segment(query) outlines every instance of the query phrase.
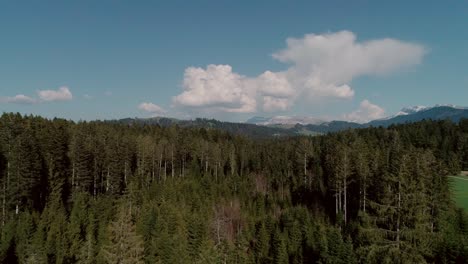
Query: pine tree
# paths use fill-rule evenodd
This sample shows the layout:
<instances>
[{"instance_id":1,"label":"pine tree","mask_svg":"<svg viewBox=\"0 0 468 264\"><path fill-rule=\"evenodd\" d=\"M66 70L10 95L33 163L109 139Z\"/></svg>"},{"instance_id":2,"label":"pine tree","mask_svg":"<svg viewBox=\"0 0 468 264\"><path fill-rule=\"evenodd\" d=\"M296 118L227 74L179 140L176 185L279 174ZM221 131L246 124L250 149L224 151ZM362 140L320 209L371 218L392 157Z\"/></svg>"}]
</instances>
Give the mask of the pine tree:
<instances>
[{"instance_id":1,"label":"pine tree","mask_svg":"<svg viewBox=\"0 0 468 264\"><path fill-rule=\"evenodd\" d=\"M53 202L48 202L48 203L41 216L40 222L37 228L35 240L39 247L42 247L49 263L65 263L66 261L68 251L67 228L68 225L66 212L61 201L55 201Z\"/></svg>"},{"instance_id":2,"label":"pine tree","mask_svg":"<svg viewBox=\"0 0 468 264\"><path fill-rule=\"evenodd\" d=\"M270 244L268 231L267 231L264 223L259 223L257 226L256 237L255 248L256 262L259 263L265 263L269 261L269 256Z\"/></svg>"},{"instance_id":3,"label":"pine tree","mask_svg":"<svg viewBox=\"0 0 468 264\"><path fill-rule=\"evenodd\" d=\"M327 256L326 254L327 263L341 263L342 252L343 248L343 241L339 229L335 228L330 228L328 231L327 237L328 241L327 240L328 247Z\"/></svg>"},{"instance_id":4,"label":"pine tree","mask_svg":"<svg viewBox=\"0 0 468 264\"><path fill-rule=\"evenodd\" d=\"M42 206L43 196L42 194L47 190L41 189L41 176L42 166L40 153L31 130L26 128L16 139L14 144L11 149L10 168L11 172L10 175L8 195L10 199L10 205L14 205L15 214L18 214L20 211L34 208L39 210Z\"/></svg>"},{"instance_id":5,"label":"pine tree","mask_svg":"<svg viewBox=\"0 0 468 264\"><path fill-rule=\"evenodd\" d=\"M302 257L302 234L299 223L296 221L294 221L291 228L289 230L289 238L287 242L289 255L292 256L292 263L301 263L303 262Z\"/></svg>"},{"instance_id":6,"label":"pine tree","mask_svg":"<svg viewBox=\"0 0 468 264\"><path fill-rule=\"evenodd\" d=\"M88 219L88 225L87 225L85 238L79 251L77 258L77 263L82 264L91 264L96 262L97 251L96 230L96 220L93 212L90 212Z\"/></svg>"},{"instance_id":7,"label":"pine tree","mask_svg":"<svg viewBox=\"0 0 468 264\"><path fill-rule=\"evenodd\" d=\"M128 206L122 206L119 209L115 220L110 223L109 228L109 243L102 248L102 254L106 263L131 264L136 264L143 263L144 243L142 237L136 233L136 228L131 218L131 214Z\"/></svg>"},{"instance_id":8,"label":"pine tree","mask_svg":"<svg viewBox=\"0 0 468 264\"><path fill-rule=\"evenodd\" d=\"M45 123L43 128L38 132L38 138L41 149L41 154L47 167L47 175L49 196L48 200L57 200L63 202L66 195L67 195L66 191L67 187L66 184L67 176L70 174L69 167L70 162L67 155L68 151L69 138L68 135L68 125L66 121L56 119L51 122Z\"/></svg>"},{"instance_id":9,"label":"pine tree","mask_svg":"<svg viewBox=\"0 0 468 264\"><path fill-rule=\"evenodd\" d=\"M90 138L90 132L91 132L85 123L75 126L75 132L72 137L70 145L70 155L72 170L71 174L70 185L73 191L92 192L93 182L93 157L92 144Z\"/></svg>"},{"instance_id":10,"label":"pine tree","mask_svg":"<svg viewBox=\"0 0 468 264\"><path fill-rule=\"evenodd\" d=\"M2 226L6 225L7 221L8 221L11 209L19 201L15 201L15 197L11 197L11 194L18 195L17 191L18 186L12 186L12 178L16 176L17 179L18 175L18 165L14 166L15 161L18 163L18 153L13 152L17 143L18 136L24 131L25 125L25 120L19 113L15 114L11 113L4 113L0 119L0 141L3 146L3 160L4 164L2 176Z\"/></svg>"},{"instance_id":11,"label":"pine tree","mask_svg":"<svg viewBox=\"0 0 468 264\"><path fill-rule=\"evenodd\" d=\"M288 264L289 262L288 257L288 253L285 240L282 233L277 229L276 229L273 235L273 249L274 263L279 264Z\"/></svg>"},{"instance_id":12,"label":"pine tree","mask_svg":"<svg viewBox=\"0 0 468 264\"><path fill-rule=\"evenodd\" d=\"M35 257L38 252L32 245L33 244L34 232L35 232L34 227L36 223L34 216L27 212L20 212L17 218L15 240L15 245L14 249L20 263L25 263L29 257Z\"/></svg>"},{"instance_id":13,"label":"pine tree","mask_svg":"<svg viewBox=\"0 0 468 264\"><path fill-rule=\"evenodd\" d=\"M72 209L70 213L67 234L68 239L69 243L68 250L68 256L71 260L71 262L76 261L80 252L80 250L83 246L84 238L85 231L88 224L87 219L88 221L87 213L88 215L88 194L81 192L75 192L73 195L73 205Z\"/></svg>"}]
</instances>

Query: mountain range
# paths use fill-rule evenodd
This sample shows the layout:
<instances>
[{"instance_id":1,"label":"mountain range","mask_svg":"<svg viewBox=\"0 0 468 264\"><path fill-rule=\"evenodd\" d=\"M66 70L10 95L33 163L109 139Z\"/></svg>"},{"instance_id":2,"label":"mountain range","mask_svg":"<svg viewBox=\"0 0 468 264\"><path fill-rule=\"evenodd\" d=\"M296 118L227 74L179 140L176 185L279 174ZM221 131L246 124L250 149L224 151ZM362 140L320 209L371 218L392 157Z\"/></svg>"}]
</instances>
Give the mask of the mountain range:
<instances>
[{"instance_id":1,"label":"mountain range","mask_svg":"<svg viewBox=\"0 0 468 264\"><path fill-rule=\"evenodd\" d=\"M432 107L420 106L406 107L402 109L396 114L385 118L373 120L366 123L361 123L335 120L333 121L320 121L320 119L307 117L303 118L297 117L293 117L288 119L285 117L278 118L278 117L267 118L257 117L252 118L246 121L246 123L268 126L289 128L293 122L296 122L295 127L301 126L312 132L320 133L335 132L352 128L381 127L387 127L394 124L399 124L415 122L425 120L441 120L448 119L454 122L458 122L461 118L468 118L468 108L451 105L437 105ZM286 122L281 121L286 120Z\"/></svg>"},{"instance_id":2,"label":"mountain range","mask_svg":"<svg viewBox=\"0 0 468 264\"><path fill-rule=\"evenodd\" d=\"M115 122L124 123L130 125L138 124L143 125L153 125L166 126L177 125L181 127L196 127L206 129L220 129L233 134L238 134L245 135L256 138L262 138L276 136L313 135L323 134L331 132L336 132L348 129L375 127L387 127L391 125L415 122L425 120L450 120L457 123L461 119L468 119L468 108L451 105L438 105L431 107L417 106L404 108L395 115L365 123L360 123L336 120L332 121L325 121L317 118L309 117L285 116L267 117L254 117L248 120L244 123L226 122L211 119L199 118L191 120L183 120L163 117L145 118L129 118L111 121L109 122Z\"/></svg>"}]
</instances>

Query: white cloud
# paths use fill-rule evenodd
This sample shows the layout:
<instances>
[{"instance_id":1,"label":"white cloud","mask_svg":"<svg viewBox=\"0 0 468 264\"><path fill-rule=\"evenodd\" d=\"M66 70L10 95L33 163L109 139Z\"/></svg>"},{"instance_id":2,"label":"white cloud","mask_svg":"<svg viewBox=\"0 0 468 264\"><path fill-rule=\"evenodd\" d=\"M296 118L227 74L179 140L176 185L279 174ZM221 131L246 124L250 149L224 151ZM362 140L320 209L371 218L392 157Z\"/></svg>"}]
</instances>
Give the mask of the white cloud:
<instances>
[{"instance_id":1,"label":"white cloud","mask_svg":"<svg viewBox=\"0 0 468 264\"><path fill-rule=\"evenodd\" d=\"M296 98L297 93L290 83L283 72L276 73L269 71L267 71L262 74L256 78L257 90L258 95L262 97L263 101L262 110L265 112L269 112L284 111L288 109Z\"/></svg>"},{"instance_id":2,"label":"white cloud","mask_svg":"<svg viewBox=\"0 0 468 264\"><path fill-rule=\"evenodd\" d=\"M37 91L38 98L27 96L23 94L19 94L12 97L0 97L0 103L4 103L27 104L31 104L49 102L61 101L65 101L72 100L73 97L71 92L68 87L61 87L57 90L41 90Z\"/></svg>"},{"instance_id":3,"label":"white cloud","mask_svg":"<svg viewBox=\"0 0 468 264\"><path fill-rule=\"evenodd\" d=\"M344 118L349 121L361 123L365 123L370 121L373 120L383 118L385 115L385 110L379 106L371 103L371 102L367 100L363 100L360 104L359 108L356 110L348 114L344 115Z\"/></svg>"},{"instance_id":4,"label":"white cloud","mask_svg":"<svg viewBox=\"0 0 468 264\"><path fill-rule=\"evenodd\" d=\"M311 98L316 97L331 97L343 99L348 99L354 97L354 91L348 84L337 85L333 83L325 83L320 79L316 77L311 77L304 80L303 86L305 89L304 93L311 97Z\"/></svg>"},{"instance_id":5,"label":"white cloud","mask_svg":"<svg viewBox=\"0 0 468 264\"><path fill-rule=\"evenodd\" d=\"M288 38L286 48L273 54L274 59L289 65L288 69L282 72L275 72L267 71L256 77L248 77L235 73L229 65L208 65L206 69L190 67L185 70L182 93L172 99L177 106L215 111L250 113L258 111L257 106L261 104L263 111L284 111L293 105L297 98L304 97L311 99L324 99L328 98L349 99L354 97L355 92L351 86L352 80L365 75L382 75L419 64L427 51L422 45L387 38L361 42L357 42L355 34L347 30L334 33L322 34L308 34L301 38Z\"/></svg>"},{"instance_id":6,"label":"white cloud","mask_svg":"<svg viewBox=\"0 0 468 264\"><path fill-rule=\"evenodd\" d=\"M229 112L254 112L256 107L254 82L245 77L233 72L231 66L227 65L208 65L206 69L190 67L185 70L183 85L184 91L173 99L175 103L182 106L195 108L200 107Z\"/></svg>"},{"instance_id":7,"label":"white cloud","mask_svg":"<svg viewBox=\"0 0 468 264\"><path fill-rule=\"evenodd\" d=\"M71 92L68 87L61 87L57 90L41 90L37 92L39 97L42 101L50 102L55 101L67 101L72 100L73 97Z\"/></svg>"},{"instance_id":8,"label":"white cloud","mask_svg":"<svg viewBox=\"0 0 468 264\"><path fill-rule=\"evenodd\" d=\"M290 101L286 98L277 98L270 96L264 96L263 99L263 111L268 112L284 111L287 110L290 105Z\"/></svg>"},{"instance_id":9,"label":"white cloud","mask_svg":"<svg viewBox=\"0 0 468 264\"><path fill-rule=\"evenodd\" d=\"M21 94L19 94L13 97L0 97L0 102L5 103L25 104L34 104L38 102L37 100L28 96Z\"/></svg>"},{"instance_id":10,"label":"white cloud","mask_svg":"<svg viewBox=\"0 0 468 264\"><path fill-rule=\"evenodd\" d=\"M357 43L355 33L347 31L341 31L339 32L320 35L312 34L307 34L302 39L287 38L287 48L274 54L273 57L282 62L293 64L293 70L300 71L305 73L310 76L315 76L326 82L346 83L358 76L368 74L382 74L389 73L402 67L414 65L420 63L427 50L422 46L417 44L404 42L388 38Z\"/></svg>"},{"instance_id":11,"label":"white cloud","mask_svg":"<svg viewBox=\"0 0 468 264\"><path fill-rule=\"evenodd\" d=\"M282 98L290 98L295 96L296 92L287 79L284 73L275 73L270 71L266 71L257 78L258 85L259 91L262 95L275 97Z\"/></svg>"},{"instance_id":12,"label":"white cloud","mask_svg":"<svg viewBox=\"0 0 468 264\"><path fill-rule=\"evenodd\" d=\"M155 104L146 102L142 102L144 103L139 104L138 109L149 113L153 115L161 115L167 112L161 107Z\"/></svg>"},{"instance_id":13,"label":"white cloud","mask_svg":"<svg viewBox=\"0 0 468 264\"><path fill-rule=\"evenodd\" d=\"M357 43L355 34L348 31L339 32L318 35L310 33L299 39L293 38L287 38L287 48L273 54L273 58L291 65L286 72L289 80L294 83L298 90L302 89L312 97L327 97L350 98L354 96L354 91L350 86L352 80L363 75L379 75L388 74L400 69L412 66L420 63L427 49L418 44L410 43L388 38Z\"/></svg>"}]
</instances>

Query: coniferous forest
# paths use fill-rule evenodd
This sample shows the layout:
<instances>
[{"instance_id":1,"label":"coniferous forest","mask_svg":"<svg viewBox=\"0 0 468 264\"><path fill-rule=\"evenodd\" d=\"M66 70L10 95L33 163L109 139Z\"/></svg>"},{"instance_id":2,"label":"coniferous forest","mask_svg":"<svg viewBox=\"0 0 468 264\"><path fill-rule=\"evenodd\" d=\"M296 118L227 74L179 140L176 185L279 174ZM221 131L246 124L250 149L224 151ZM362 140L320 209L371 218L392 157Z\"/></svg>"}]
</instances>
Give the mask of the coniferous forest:
<instances>
[{"instance_id":1,"label":"coniferous forest","mask_svg":"<svg viewBox=\"0 0 468 264\"><path fill-rule=\"evenodd\" d=\"M7 113L0 117L0 184L1 222L0 259L2 263L424 263L464 263L468 258L468 220L463 210L456 207L451 194L450 176L468 169L468 119L455 124L450 121L427 121L384 128L366 128L313 137L279 137L256 139L207 128L186 128L100 122L77 122Z\"/></svg>"}]
</instances>

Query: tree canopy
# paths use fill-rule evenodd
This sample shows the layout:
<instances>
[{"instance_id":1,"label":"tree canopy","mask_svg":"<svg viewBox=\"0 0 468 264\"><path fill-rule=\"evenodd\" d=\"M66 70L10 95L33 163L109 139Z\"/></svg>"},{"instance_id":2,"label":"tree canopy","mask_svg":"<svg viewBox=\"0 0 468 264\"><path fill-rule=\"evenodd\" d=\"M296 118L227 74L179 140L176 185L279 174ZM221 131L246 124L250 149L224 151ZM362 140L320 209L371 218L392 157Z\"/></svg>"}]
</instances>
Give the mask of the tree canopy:
<instances>
[{"instance_id":1,"label":"tree canopy","mask_svg":"<svg viewBox=\"0 0 468 264\"><path fill-rule=\"evenodd\" d=\"M468 121L424 121L396 126L351 130L312 137L305 136L255 139L205 127L182 128L175 125L167 127L141 124L122 124L103 122L75 122L9 113L0 116L0 183L1 189L0 262L5 263L414 263L460 263L468 258L468 217L452 202L449 176L468 169Z\"/></svg>"}]
</instances>

